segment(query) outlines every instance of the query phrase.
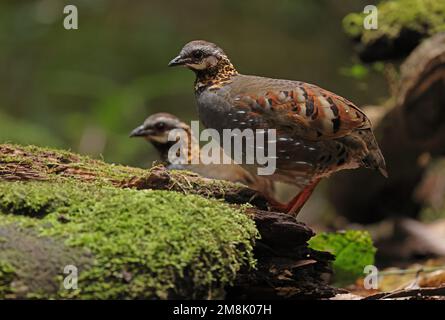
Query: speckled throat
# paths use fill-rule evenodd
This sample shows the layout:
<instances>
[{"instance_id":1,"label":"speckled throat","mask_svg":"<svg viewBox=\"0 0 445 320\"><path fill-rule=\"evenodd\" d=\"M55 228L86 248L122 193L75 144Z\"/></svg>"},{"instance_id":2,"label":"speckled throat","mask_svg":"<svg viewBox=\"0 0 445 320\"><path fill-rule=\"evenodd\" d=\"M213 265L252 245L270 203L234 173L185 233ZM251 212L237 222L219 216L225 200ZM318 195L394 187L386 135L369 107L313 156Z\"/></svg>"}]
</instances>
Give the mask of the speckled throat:
<instances>
[{"instance_id":1,"label":"speckled throat","mask_svg":"<svg viewBox=\"0 0 445 320\"><path fill-rule=\"evenodd\" d=\"M218 62L216 66L202 70L196 70L195 90L196 94L202 92L205 88L214 89L221 87L224 84L231 82L231 78L236 75L238 75L238 72L227 57L222 57Z\"/></svg>"}]
</instances>

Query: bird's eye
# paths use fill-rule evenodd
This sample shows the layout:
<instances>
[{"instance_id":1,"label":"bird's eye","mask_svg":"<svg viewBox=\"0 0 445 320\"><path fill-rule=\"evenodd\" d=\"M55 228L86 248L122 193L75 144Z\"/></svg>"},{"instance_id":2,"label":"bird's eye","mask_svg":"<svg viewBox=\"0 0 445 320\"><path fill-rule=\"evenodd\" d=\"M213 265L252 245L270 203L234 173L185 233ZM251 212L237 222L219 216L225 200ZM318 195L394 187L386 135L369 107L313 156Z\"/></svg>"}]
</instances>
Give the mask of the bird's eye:
<instances>
[{"instance_id":1,"label":"bird's eye","mask_svg":"<svg viewBox=\"0 0 445 320\"><path fill-rule=\"evenodd\" d=\"M192 52L193 57L196 59L200 59L204 56L204 52L201 50L196 50Z\"/></svg>"},{"instance_id":2,"label":"bird's eye","mask_svg":"<svg viewBox=\"0 0 445 320\"><path fill-rule=\"evenodd\" d=\"M165 123L163 122L159 122L155 124L155 128L159 130L163 130L165 127Z\"/></svg>"}]
</instances>

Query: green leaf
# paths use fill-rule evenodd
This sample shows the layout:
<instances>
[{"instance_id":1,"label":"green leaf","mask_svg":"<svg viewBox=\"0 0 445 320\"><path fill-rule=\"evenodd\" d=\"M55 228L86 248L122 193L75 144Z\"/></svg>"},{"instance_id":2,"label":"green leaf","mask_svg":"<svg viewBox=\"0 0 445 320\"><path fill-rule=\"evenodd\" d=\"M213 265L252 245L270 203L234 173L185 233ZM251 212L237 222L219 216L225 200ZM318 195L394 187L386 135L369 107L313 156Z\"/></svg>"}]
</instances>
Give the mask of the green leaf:
<instances>
[{"instance_id":1,"label":"green leaf","mask_svg":"<svg viewBox=\"0 0 445 320\"><path fill-rule=\"evenodd\" d=\"M333 262L334 278L335 284L342 285L352 282L362 275L365 266L374 264L376 249L373 245L372 239L367 231L353 230L341 231L333 233L321 233L309 240L309 245L313 250L327 251L335 255L335 261Z\"/></svg>"},{"instance_id":2,"label":"green leaf","mask_svg":"<svg viewBox=\"0 0 445 320\"><path fill-rule=\"evenodd\" d=\"M351 66L347 67L344 67L340 68L340 74L344 76L352 78L358 80L362 80L366 78L368 76L369 72L368 68L364 65L359 63L356 63Z\"/></svg>"}]
</instances>

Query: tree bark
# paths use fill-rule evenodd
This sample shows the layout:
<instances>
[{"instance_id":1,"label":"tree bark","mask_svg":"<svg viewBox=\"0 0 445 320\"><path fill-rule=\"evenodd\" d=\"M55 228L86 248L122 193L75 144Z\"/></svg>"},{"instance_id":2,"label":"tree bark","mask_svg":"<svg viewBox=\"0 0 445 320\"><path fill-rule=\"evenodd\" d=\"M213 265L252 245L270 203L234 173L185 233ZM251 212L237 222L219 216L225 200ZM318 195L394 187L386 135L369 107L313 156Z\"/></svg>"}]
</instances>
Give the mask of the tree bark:
<instances>
[{"instance_id":1,"label":"tree bark","mask_svg":"<svg viewBox=\"0 0 445 320\"><path fill-rule=\"evenodd\" d=\"M394 106L387 111L382 106L382 112L386 112L379 124L374 124L376 136L386 161L389 175L389 179L384 179L374 172L366 169L340 173L331 181L329 196L338 212L347 217L350 221L362 223L370 223L378 221L386 217L401 215L407 217L416 217L421 207L422 200L414 197L415 190L421 182L427 168L428 159L435 156L441 156L445 154L445 32L436 35L425 41L414 50L401 67L401 74L398 93L394 98L395 102Z\"/></svg>"}]
</instances>

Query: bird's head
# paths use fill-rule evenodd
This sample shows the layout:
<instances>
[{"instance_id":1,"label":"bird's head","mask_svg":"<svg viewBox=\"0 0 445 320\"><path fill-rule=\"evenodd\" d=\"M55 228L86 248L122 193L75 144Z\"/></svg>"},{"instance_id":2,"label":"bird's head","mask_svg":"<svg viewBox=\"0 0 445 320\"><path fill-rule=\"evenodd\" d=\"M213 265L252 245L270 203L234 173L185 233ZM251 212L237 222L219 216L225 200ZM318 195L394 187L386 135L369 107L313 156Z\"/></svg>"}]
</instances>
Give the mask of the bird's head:
<instances>
[{"instance_id":1,"label":"bird's head","mask_svg":"<svg viewBox=\"0 0 445 320\"><path fill-rule=\"evenodd\" d=\"M152 115L145 120L143 124L136 128L131 132L130 137L143 137L148 141L152 143L161 144L168 144L169 142L168 137L171 130L176 129L181 129L188 130L188 126L182 122L176 117L168 113L157 113Z\"/></svg>"},{"instance_id":2,"label":"bird's head","mask_svg":"<svg viewBox=\"0 0 445 320\"><path fill-rule=\"evenodd\" d=\"M169 66L185 66L195 71L201 71L213 68L218 65L221 60L229 60L223 50L213 43L201 40L196 40L188 43L183 47L178 56L170 61Z\"/></svg>"}]
</instances>

